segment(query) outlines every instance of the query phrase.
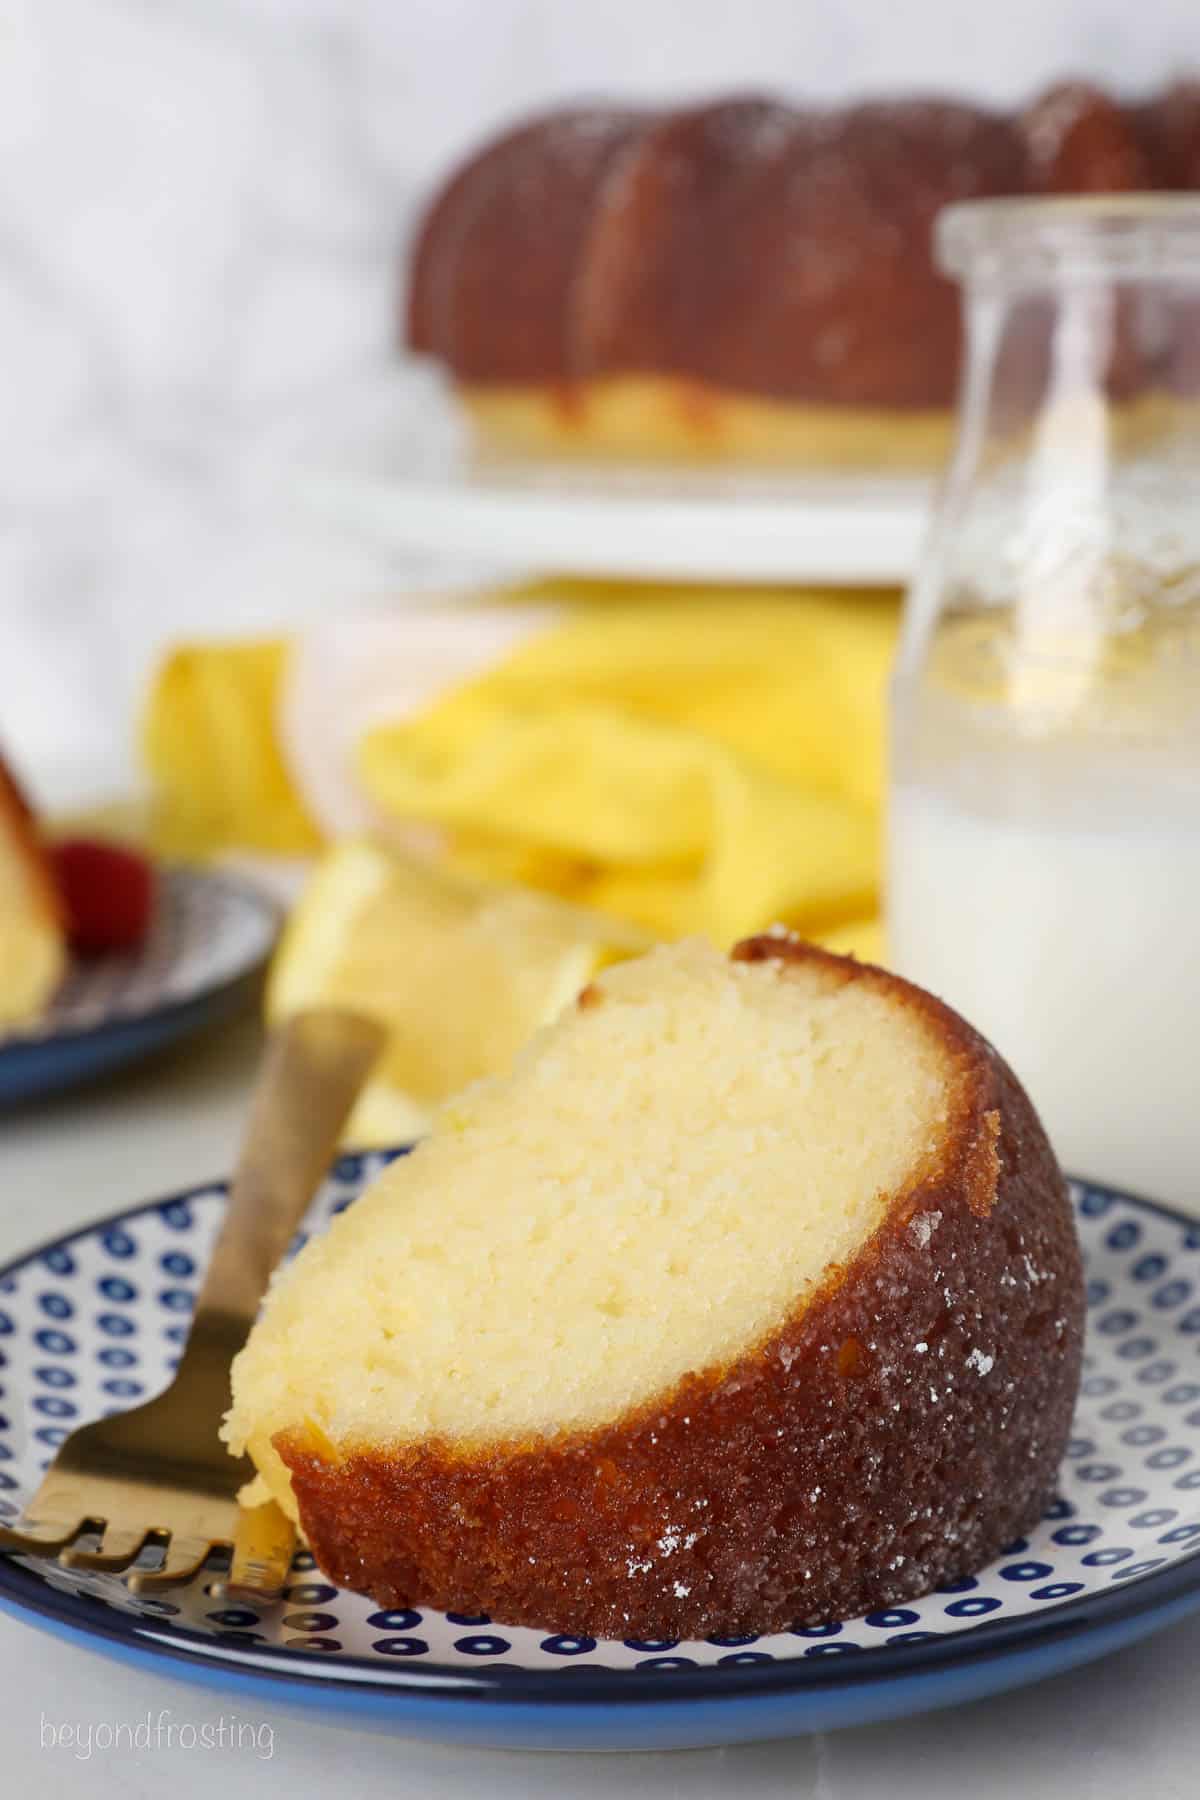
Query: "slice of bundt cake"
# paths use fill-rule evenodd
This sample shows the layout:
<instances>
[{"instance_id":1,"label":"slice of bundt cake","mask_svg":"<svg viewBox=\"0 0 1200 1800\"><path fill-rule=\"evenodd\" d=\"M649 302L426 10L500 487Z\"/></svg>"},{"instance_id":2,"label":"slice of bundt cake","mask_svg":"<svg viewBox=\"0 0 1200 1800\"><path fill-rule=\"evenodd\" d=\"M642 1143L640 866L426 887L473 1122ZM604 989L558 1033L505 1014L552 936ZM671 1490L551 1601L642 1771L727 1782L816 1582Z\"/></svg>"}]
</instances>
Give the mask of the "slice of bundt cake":
<instances>
[{"instance_id":1,"label":"slice of bundt cake","mask_svg":"<svg viewBox=\"0 0 1200 1800\"><path fill-rule=\"evenodd\" d=\"M41 1012L61 978L67 963L61 905L49 860L39 839L34 815L10 770L0 756L0 1030L27 1022Z\"/></svg>"},{"instance_id":2,"label":"slice of bundt cake","mask_svg":"<svg viewBox=\"0 0 1200 1800\"><path fill-rule=\"evenodd\" d=\"M756 1632L880 1607L976 1569L1037 1520L1053 1489L1078 1384L1083 1303L1079 1253L1063 1179L1029 1100L993 1049L944 1005L894 976L774 934L741 944L730 960L693 941L611 968L522 1053L511 1075L476 1085L448 1107L433 1134L281 1272L234 1372L229 1444L249 1451L274 1494L300 1521L325 1572L389 1606L424 1604L561 1630L626 1636Z\"/></svg>"}]
</instances>

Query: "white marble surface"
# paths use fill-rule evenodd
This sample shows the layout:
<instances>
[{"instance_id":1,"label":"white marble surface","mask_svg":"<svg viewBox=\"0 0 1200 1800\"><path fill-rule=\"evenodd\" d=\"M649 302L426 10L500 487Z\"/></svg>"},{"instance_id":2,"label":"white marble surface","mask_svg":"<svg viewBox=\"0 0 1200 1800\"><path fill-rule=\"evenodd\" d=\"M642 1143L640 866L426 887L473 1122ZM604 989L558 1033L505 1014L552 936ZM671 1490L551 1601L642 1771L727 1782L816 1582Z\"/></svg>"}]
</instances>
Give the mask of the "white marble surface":
<instances>
[{"instance_id":1,"label":"white marble surface","mask_svg":"<svg viewBox=\"0 0 1200 1800\"><path fill-rule=\"evenodd\" d=\"M1023 0L965 9L959 0L752 0L736 10L720 0L421 0L0 0L0 730L45 787L64 759L85 757L97 787L127 771L130 705L154 646L180 631L234 629L389 591L398 572L364 549L300 519L279 490L279 444L389 359L396 266L416 197L462 145L515 111L573 94L682 95L763 84L827 98L865 89L943 87L1008 101L1068 69L1139 87L1200 56L1195 0L1157 0L1147 9L1104 0Z\"/></svg>"},{"instance_id":2,"label":"white marble surface","mask_svg":"<svg viewBox=\"0 0 1200 1800\"><path fill-rule=\"evenodd\" d=\"M676 1754L573 1757L457 1751L350 1732L250 1702L131 1672L0 1615L0 1792L47 1799L157 1796L165 1789L180 1800L220 1793L224 1800L256 1800L266 1783L299 1796L346 1790L349 1770L355 1799L474 1800L483 1793L501 1800L707 1800L736 1794L743 1800L962 1800L1130 1800L1194 1800L1200 1768L1200 1716L1195 1705L1196 1668L1200 1665L1200 1617L1094 1666L1013 1694L912 1720L768 1745ZM0 1124L0 1262L32 1243L127 1203L224 1171L231 1162L257 1048L255 1028L223 1027L161 1059L149 1072L131 1073L77 1096L38 1106ZM43 1741L43 1726L89 1728L137 1723L165 1708L176 1727L238 1721L254 1726L264 1750L92 1749L90 1756Z\"/></svg>"}]
</instances>

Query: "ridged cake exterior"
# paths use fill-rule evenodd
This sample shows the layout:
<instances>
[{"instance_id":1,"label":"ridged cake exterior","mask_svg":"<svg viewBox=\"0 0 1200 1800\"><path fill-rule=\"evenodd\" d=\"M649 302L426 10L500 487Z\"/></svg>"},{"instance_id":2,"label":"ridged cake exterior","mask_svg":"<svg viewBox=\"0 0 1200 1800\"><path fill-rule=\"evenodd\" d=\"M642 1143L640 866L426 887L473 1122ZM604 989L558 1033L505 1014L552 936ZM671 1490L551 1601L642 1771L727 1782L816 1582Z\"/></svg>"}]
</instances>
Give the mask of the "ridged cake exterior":
<instances>
[{"instance_id":1,"label":"ridged cake exterior","mask_svg":"<svg viewBox=\"0 0 1200 1800\"><path fill-rule=\"evenodd\" d=\"M1127 106L1086 83L1060 83L1016 116L946 100L922 99L812 111L753 95L661 112L582 108L530 121L475 154L437 195L417 236L411 267L404 340L447 365L486 432L544 447L717 452L889 455L889 445L933 449L954 397L961 350L957 293L932 267L932 222L943 205L975 197L1190 188L1200 185L1200 83L1180 82L1153 100Z\"/></svg>"},{"instance_id":2,"label":"ridged cake exterior","mask_svg":"<svg viewBox=\"0 0 1200 1800\"><path fill-rule=\"evenodd\" d=\"M948 1124L910 1184L888 1198L882 1222L856 1254L768 1334L724 1366L700 1368L642 1406L596 1429L469 1448L440 1440L341 1451L297 1431L276 1437L315 1557L332 1580L370 1593L384 1606L426 1605L556 1630L597 1635L679 1638L764 1631L852 1616L922 1594L943 1580L972 1573L1037 1522L1052 1495L1079 1383L1084 1300L1080 1258L1065 1182L1029 1099L996 1052L946 1006L888 973L769 934L738 947L736 959L820 968L833 984L865 983L898 1008L913 1009L944 1055Z\"/></svg>"}]
</instances>

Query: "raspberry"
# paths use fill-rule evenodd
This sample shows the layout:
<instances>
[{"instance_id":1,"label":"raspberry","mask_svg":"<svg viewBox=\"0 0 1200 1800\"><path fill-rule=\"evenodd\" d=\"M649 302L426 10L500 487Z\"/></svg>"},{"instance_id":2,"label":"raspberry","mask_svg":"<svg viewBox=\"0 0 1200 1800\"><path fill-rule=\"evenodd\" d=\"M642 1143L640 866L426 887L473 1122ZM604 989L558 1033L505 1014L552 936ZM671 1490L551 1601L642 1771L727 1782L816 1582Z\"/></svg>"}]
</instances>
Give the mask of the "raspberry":
<instances>
[{"instance_id":1,"label":"raspberry","mask_svg":"<svg viewBox=\"0 0 1200 1800\"><path fill-rule=\"evenodd\" d=\"M153 910L155 881L152 864L140 854L114 844L83 838L62 841L50 848L58 887L65 907L67 931L72 947L84 955L135 948L147 935Z\"/></svg>"}]
</instances>

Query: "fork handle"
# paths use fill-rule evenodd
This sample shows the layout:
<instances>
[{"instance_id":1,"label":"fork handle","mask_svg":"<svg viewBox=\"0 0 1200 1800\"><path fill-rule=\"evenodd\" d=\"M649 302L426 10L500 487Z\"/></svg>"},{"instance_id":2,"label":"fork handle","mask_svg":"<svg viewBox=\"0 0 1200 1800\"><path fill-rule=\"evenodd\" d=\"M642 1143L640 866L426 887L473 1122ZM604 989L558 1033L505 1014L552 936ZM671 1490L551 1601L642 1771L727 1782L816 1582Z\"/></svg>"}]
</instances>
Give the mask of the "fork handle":
<instances>
[{"instance_id":1,"label":"fork handle","mask_svg":"<svg viewBox=\"0 0 1200 1800\"><path fill-rule=\"evenodd\" d=\"M255 1085L248 1122L224 1220L197 1301L190 1339L217 1336L240 1344L252 1325L270 1276L281 1259L331 1161L346 1120L386 1034L367 1017L348 1010L321 1008L297 1013L272 1035Z\"/></svg>"}]
</instances>

